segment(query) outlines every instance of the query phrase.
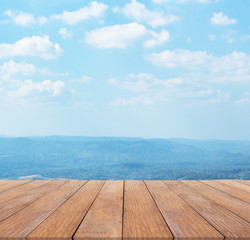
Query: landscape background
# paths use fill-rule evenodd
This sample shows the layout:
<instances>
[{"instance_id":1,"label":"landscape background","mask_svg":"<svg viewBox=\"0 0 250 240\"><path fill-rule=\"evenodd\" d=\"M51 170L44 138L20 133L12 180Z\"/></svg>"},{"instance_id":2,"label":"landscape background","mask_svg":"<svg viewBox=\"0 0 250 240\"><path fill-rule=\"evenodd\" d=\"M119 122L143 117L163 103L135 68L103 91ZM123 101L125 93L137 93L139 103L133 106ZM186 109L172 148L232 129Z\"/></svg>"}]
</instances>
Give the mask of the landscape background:
<instances>
[{"instance_id":1,"label":"landscape background","mask_svg":"<svg viewBox=\"0 0 250 240\"><path fill-rule=\"evenodd\" d=\"M39 137L6 137L4 136L0 138L0 179L45 179L49 178L56 179L64 178L75 179L183 179L250 179L250 141L197 140L185 139L156 139L134 138L100 137L67 137L61 136Z\"/></svg>"}]
</instances>

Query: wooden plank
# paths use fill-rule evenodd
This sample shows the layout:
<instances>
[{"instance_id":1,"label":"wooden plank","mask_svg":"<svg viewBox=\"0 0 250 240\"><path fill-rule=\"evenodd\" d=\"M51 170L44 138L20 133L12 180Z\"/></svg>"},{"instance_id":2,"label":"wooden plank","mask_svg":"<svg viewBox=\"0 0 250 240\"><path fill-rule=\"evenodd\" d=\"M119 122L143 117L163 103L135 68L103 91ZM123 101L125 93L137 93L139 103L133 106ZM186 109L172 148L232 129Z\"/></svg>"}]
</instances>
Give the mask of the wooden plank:
<instances>
[{"instance_id":1,"label":"wooden plank","mask_svg":"<svg viewBox=\"0 0 250 240\"><path fill-rule=\"evenodd\" d=\"M0 185L3 185L7 183L11 182L11 180L0 180Z\"/></svg>"},{"instance_id":2,"label":"wooden plank","mask_svg":"<svg viewBox=\"0 0 250 240\"><path fill-rule=\"evenodd\" d=\"M180 181L163 181L194 209L214 227L224 236L228 239L248 239L250 235L250 224L246 221L220 205L210 199L207 198L195 190Z\"/></svg>"},{"instance_id":3,"label":"wooden plank","mask_svg":"<svg viewBox=\"0 0 250 240\"><path fill-rule=\"evenodd\" d=\"M13 189L11 189L7 191L0 193L0 204L7 201L20 195L26 194L28 193L33 194L33 190L34 188L38 188L44 184L48 183L50 181L39 180L35 180L37 181L32 181L26 184L22 185L19 186Z\"/></svg>"},{"instance_id":4,"label":"wooden plank","mask_svg":"<svg viewBox=\"0 0 250 240\"><path fill-rule=\"evenodd\" d=\"M200 182L202 182L217 189L235 197L248 203L250 203L250 194L246 192L239 189L237 189L233 187L217 181L213 180L203 180Z\"/></svg>"},{"instance_id":5,"label":"wooden plank","mask_svg":"<svg viewBox=\"0 0 250 240\"><path fill-rule=\"evenodd\" d=\"M21 180L15 181L16 180L12 181L11 181L6 184L0 185L0 192L3 192L8 190L19 186L25 184L29 182L31 182L31 180Z\"/></svg>"},{"instance_id":6,"label":"wooden plank","mask_svg":"<svg viewBox=\"0 0 250 240\"><path fill-rule=\"evenodd\" d=\"M197 181L181 181L183 182L189 186L193 188L203 195L212 200L231 211L237 215L248 221L250 221L250 205L247 203L239 199L220 191L201 182Z\"/></svg>"},{"instance_id":7,"label":"wooden plank","mask_svg":"<svg viewBox=\"0 0 250 240\"><path fill-rule=\"evenodd\" d=\"M142 239L146 238L151 239L173 239L172 235L153 199L152 198L145 185L142 181L125 181L124 204L123 234L123 239Z\"/></svg>"},{"instance_id":8,"label":"wooden plank","mask_svg":"<svg viewBox=\"0 0 250 240\"><path fill-rule=\"evenodd\" d=\"M25 193L20 195L15 198L13 198L6 202L1 203L0 206L1 211L0 212L0 221L2 221L10 216L16 212L17 212L26 207L39 198L52 191L53 191L60 186L66 183L68 181L52 181L43 185L38 188L32 190L26 194Z\"/></svg>"},{"instance_id":9,"label":"wooden plank","mask_svg":"<svg viewBox=\"0 0 250 240\"><path fill-rule=\"evenodd\" d=\"M77 228L80 224L85 215L89 209L95 198L101 189L105 181L89 181L67 201L59 208L52 214L30 234L28 235L27 239L35 239L33 238L40 239L46 238L55 239L71 239Z\"/></svg>"},{"instance_id":10,"label":"wooden plank","mask_svg":"<svg viewBox=\"0 0 250 240\"><path fill-rule=\"evenodd\" d=\"M247 191L246 192L250 193L250 186L245 184L242 184L242 183L231 180L219 180L217 181L233 187L239 189L243 191Z\"/></svg>"},{"instance_id":11,"label":"wooden plank","mask_svg":"<svg viewBox=\"0 0 250 240\"><path fill-rule=\"evenodd\" d=\"M174 192L166 185L161 181L145 181L146 184L154 199L167 223L170 228L173 235L174 235L174 239L211 239L224 239L224 237L195 211L184 201Z\"/></svg>"},{"instance_id":12,"label":"wooden plank","mask_svg":"<svg viewBox=\"0 0 250 240\"><path fill-rule=\"evenodd\" d=\"M102 189L82 222L74 236L74 239L80 240L81 239L118 239L122 239L122 225L123 203L123 181L106 181Z\"/></svg>"},{"instance_id":13,"label":"wooden plank","mask_svg":"<svg viewBox=\"0 0 250 240\"><path fill-rule=\"evenodd\" d=\"M32 204L25 208L8 218L4 221L0 223L0 235L2 239L6 238L16 240L25 240L27 235L30 233L49 216L59 207L75 193L86 181L69 181L47 195L41 198ZM53 228L53 225L49 226ZM70 212L67 213L70 215Z\"/></svg>"},{"instance_id":14,"label":"wooden plank","mask_svg":"<svg viewBox=\"0 0 250 240\"><path fill-rule=\"evenodd\" d=\"M250 180L233 180L239 182L243 184L250 185Z\"/></svg>"}]
</instances>

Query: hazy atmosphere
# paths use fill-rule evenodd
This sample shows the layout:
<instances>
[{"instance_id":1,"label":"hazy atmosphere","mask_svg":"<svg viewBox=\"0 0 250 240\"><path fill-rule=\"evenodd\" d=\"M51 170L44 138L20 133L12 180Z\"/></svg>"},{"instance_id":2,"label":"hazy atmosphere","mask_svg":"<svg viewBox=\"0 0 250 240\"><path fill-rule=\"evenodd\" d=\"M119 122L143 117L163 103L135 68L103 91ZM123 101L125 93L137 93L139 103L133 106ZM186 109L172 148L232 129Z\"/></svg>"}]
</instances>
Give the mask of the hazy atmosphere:
<instances>
[{"instance_id":1,"label":"hazy atmosphere","mask_svg":"<svg viewBox=\"0 0 250 240\"><path fill-rule=\"evenodd\" d=\"M189 0L105 1L55 0L51 1L19 0L2 0L0 7L0 134L16 136L45 135L119 136L130 137L169 138L173 137L207 139L250 139L250 40L249 1L239 0Z\"/></svg>"}]
</instances>

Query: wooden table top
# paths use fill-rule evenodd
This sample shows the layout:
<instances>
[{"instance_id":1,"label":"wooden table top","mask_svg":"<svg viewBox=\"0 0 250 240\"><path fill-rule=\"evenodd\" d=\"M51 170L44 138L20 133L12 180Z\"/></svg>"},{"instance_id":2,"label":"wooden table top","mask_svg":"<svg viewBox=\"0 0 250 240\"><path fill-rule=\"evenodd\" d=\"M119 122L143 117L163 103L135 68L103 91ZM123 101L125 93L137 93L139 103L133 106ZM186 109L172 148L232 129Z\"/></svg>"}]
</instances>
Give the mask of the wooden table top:
<instances>
[{"instance_id":1,"label":"wooden table top","mask_svg":"<svg viewBox=\"0 0 250 240\"><path fill-rule=\"evenodd\" d=\"M78 180L0 180L0 239L41 239L45 240L54 239L60 240L73 239L161 239L193 239L211 240L216 239L250 239L250 180L228 180L172 181L140 181L120 180L116 181Z\"/></svg>"}]
</instances>

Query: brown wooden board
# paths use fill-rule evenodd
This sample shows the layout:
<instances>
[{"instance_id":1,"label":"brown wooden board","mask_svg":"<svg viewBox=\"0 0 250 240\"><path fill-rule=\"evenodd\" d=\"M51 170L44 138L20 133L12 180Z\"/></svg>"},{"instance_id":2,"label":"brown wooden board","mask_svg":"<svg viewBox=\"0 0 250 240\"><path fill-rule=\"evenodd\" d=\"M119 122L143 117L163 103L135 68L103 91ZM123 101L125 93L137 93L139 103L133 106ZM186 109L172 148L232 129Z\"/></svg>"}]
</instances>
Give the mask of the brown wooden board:
<instances>
[{"instance_id":1,"label":"brown wooden board","mask_svg":"<svg viewBox=\"0 0 250 240\"><path fill-rule=\"evenodd\" d=\"M210 199L207 198L194 189L180 181L163 181L194 209L214 227L224 236L228 239L249 239L250 233L250 224L235 214L223 207Z\"/></svg>"},{"instance_id":2,"label":"brown wooden board","mask_svg":"<svg viewBox=\"0 0 250 240\"><path fill-rule=\"evenodd\" d=\"M4 202L8 201L13 198L16 198L17 196L30 194L31 196L33 193L33 189L38 188L39 188L44 184L48 183L50 181L39 180L35 180L37 181L32 181L26 184L21 185L17 187L4 192L0 193L0 204Z\"/></svg>"},{"instance_id":3,"label":"brown wooden board","mask_svg":"<svg viewBox=\"0 0 250 240\"><path fill-rule=\"evenodd\" d=\"M239 182L243 184L250 185L250 180L235 180L233 181Z\"/></svg>"},{"instance_id":4,"label":"brown wooden board","mask_svg":"<svg viewBox=\"0 0 250 240\"><path fill-rule=\"evenodd\" d=\"M67 201L59 208L52 214L41 224L30 234L28 235L27 239L35 239L33 238L40 239L71 239L75 232L77 228L80 224L103 185L105 181L89 181Z\"/></svg>"},{"instance_id":5,"label":"brown wooden board","mask_svg":"<svg viewBox=\"0 0 250 240\"><path fill-rule=\"evenodd\" d=\"M11 180L0 180L0 185L3 185L7 183L11 182Z\"/></svg>"},{"instance_id":6,"label":"brown wooden board","mask_svg":"<svg viewBox=\"0 0 250 240\"><path fill-rule=\"evenodd\" d=\"M20 180L16 181L11 181L6 184L0 185L0 193L6 191L10 190L11 189L27 183L32 181L30 180Z\"/></svg>"},{"instance_id":7,"label":"brown wooden board","mask_svg":"<svg viewBox=\"0 0 250 240\"><path fill-rule=\"evenodd\" d=\"M242 184L242 183L231 180L219 180L219 182L226 184L235 188L239 189L243 191L247 191L246 192L250 193L250 186L245 184Z\"/></svg>"},{"instance_id":8,"label":"brown wooden board","mask_svg":"<svg viewBox=\"0 0 250 240\"><path fill-rule=\"evenodd\" d=\"M26 236L30 233L49 216L59 207L75 193L86 181L69 181L45 196L41 198L32 204L13 215L2 222L0 222L0 235L2 239L8 238L10 240L24 240Z\"/></svg>"},{"instance_id":9,"label":"brown wooden board","mask_svg":"<svg viewBox=\"0 0 250 240\"><path fill-rule=\"evenodd\" d=\"M123 203L123 181L106 181L102 189L82 222L74 236L74 239L93 239L91 240L98 239L118 239L122 239L122 225Z\"/></svg>"},{"instance_id":10,"label":"brown wooden board","mask_svg":"<svg viewBox=\"0 0 250 240\"><path fill-rule=\"evenodd\" d=\"M198 181L181 181L183 182L189 186L193 188L203 195L221 205L247 221L250 221L250 204L247 203L241 200L223 192Z\"/></svg>"},{"instance_id":11,"label":"brown wooden board","mask_svg":"<svg viewBox=\"0 0 250 240\"><path fill-rule=\"evenodd\" d=\"M146 184L154 199L173 234L175 239L224 239L224 237L214 228L195 211L184 201L174 192L166 185L161 181L145 181Z\"/></svg>"},{"instance_id":12,"label":"brown wooden board","mask_svg":"<svg viewBox=\"0 0 250 240\"><path fill-rule=\"evenodd\" d=\"M0 212L0 221L2 221L10 216L16 212L17 212L26 207L39 198L54 190L66 182L67 181L52 181L45 184L43 185L38 188L30 190L33 192L28 192L28 194L23 194L9 200L9 201L1 203L0 206L1 211Z\"/></svg>"},{"instance_id":13,"label":"brown wooden board","mask_svg":"<svg viewBox=\"0 0 250 240\"><path fill-rule=\"evenodd\" d=\"M219 190L231 195L248 203L250 203L250 194L246 192L236 188L220 182L219 181L211 180L204 180L200 181Z\"/></svg>"},{"instance_id":14,"label":"brown wooden board","mask_svg":"<svg viewBox=\"0 0 250 240\"><path fill-rule=\"evenodd\" d=\"M124 204L123 232L123 239L147 239L172 239L173 237L159 210L147 189L143 181L125 181Z\"/></svg>"}]
</instances>

